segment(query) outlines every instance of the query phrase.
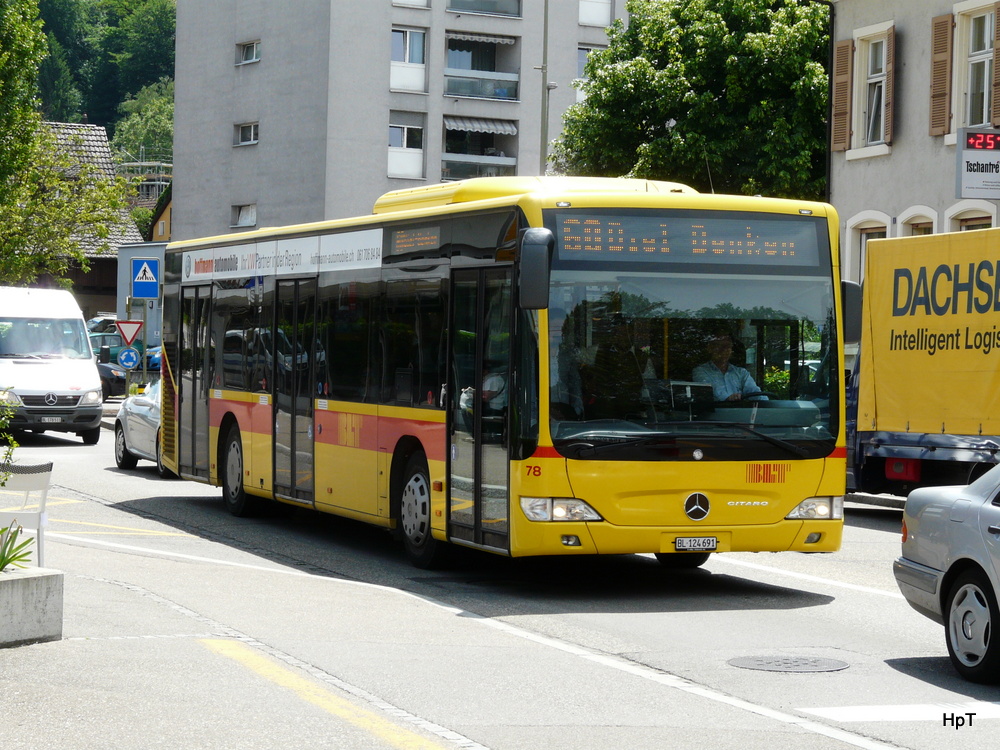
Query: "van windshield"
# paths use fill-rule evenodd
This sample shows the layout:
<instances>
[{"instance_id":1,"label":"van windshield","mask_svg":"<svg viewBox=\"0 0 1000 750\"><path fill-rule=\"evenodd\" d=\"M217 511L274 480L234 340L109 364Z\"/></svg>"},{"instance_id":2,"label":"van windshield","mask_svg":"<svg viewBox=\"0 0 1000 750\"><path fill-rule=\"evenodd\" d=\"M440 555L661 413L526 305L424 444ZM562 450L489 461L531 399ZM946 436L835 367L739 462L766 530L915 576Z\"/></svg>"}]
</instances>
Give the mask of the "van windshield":
<instances>
[{"instance_id":1,"label":"van windshield","mask_svg":"<svg viewBox=\"0 0 1000 750\"><path fill-rule=\"evenodd\" d=\"M93 356L83 319L28 318L7 316L0 318L0 358L89 359Z\"/></svg>"}]
</instances>

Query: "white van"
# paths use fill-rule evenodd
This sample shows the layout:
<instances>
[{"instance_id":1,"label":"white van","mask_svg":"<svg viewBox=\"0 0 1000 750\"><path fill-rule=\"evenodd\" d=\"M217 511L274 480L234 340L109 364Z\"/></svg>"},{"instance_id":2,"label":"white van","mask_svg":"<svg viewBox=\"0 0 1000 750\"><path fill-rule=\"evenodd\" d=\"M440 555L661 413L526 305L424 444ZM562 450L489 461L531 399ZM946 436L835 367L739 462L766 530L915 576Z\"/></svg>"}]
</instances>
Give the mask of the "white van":
<instances>
[{"instance_id":1,"label":"white van","mask_svg":"<svg viewBox=\"0 0 1000 750\"><path fill-rule=\"evenodd\" d=\"M46 431L75 432L89 445L99 443L103 403L101 383L81 310L70 292L61 290L0 287L0 406L9 406L12 412L8 428L11 432L27 431L40 432Z\"/></svg>"}]
</instances>

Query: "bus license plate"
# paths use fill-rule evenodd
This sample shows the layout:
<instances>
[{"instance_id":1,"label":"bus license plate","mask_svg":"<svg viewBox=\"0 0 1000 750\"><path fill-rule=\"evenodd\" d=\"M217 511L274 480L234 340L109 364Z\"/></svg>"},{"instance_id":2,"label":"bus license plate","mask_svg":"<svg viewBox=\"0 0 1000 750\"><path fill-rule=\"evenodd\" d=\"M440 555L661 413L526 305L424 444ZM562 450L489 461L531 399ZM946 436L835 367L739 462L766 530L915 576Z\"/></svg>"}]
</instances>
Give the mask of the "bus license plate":
<instances>
[{"instance_id":1,"label":"bus license plate","mask_svg":"<svg viewBox=\"0 0 1000 750\"><path fill-rule=\"evenodd\" d=\"M717 537L679 537L675 539L675 550L680 551L713 551L717 549Z\"/></svg>"}]
</instances>

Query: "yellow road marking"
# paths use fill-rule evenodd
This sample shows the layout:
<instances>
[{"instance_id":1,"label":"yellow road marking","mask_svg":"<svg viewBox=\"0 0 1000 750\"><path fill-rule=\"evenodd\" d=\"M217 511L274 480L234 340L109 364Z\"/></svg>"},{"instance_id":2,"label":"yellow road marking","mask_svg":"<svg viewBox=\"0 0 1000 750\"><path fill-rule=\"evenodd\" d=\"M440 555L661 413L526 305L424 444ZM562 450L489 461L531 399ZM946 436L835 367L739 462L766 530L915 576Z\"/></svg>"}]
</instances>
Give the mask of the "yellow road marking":
<instances>
[{"instance_id":1,"label":"yellow road marking","mask_svg":"<svg viewBox=\"0 0 1000 750\"><path fill-rule=\"evenodd\" d=\"M178 536L189 537L193 535L182 532L168 532L130 527L125 527L112 525L52 518L49 518L50 523L59 523L93 527L118 531L114 532L91 532L81 531L75 533L84 534L96 534L105 533L112 535L119 533L124 534L134 534L150 536Z\"/></svg>"},{"instance_id":2,"label":"yellow road marking","mask_svg":"<svg viewBox=\"0 0 1000 750\"><path fill-rule=\"evenodd\" d=\"M400 727L373 711L368 710L339 697L309 680L259 654L251 648L240 642L227 640L201 639L201 643L215 653L233 660L275 684L293 691L298 697L343 720L382 739L395 747L407 750L443 750L444 746L427 739L407 729Z\"/></svg>"},{"instance_id":3,"label":"yellow road marking","mask_svg":"<svg viewBox=\"0 0 1000 750\"><path fill-rule=\"evenodd\" d=\"M0 508L0 511L11 512L15 512L18 510L27 510L38 507L38 503L32 503L22 506L20 505L7 508ZM46 501L46 508L54 506L80 503L80 500L68 500L54 501ZM23 493L5 492L0 490L0 495L21 495L23 498Z\"/></svg>"}]
</instances>

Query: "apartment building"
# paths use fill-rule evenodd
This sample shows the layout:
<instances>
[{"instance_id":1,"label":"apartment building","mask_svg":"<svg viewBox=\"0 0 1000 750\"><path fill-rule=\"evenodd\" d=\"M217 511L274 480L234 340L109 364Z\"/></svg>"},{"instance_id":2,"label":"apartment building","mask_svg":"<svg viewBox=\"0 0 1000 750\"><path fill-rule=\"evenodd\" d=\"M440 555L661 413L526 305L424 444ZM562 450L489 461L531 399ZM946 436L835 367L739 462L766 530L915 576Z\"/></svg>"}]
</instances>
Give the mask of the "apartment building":
<instances>
[{"instance_id":1,"label":"apartment building","mask_svg":"<svg viewBox=\"0 0 1000 750\"><path fill-rule=\"evenodd\" d=\"M174 175L172 237L181 239L368 213L376 197L389 190L475 176L539 174L544 165L543 146L559 134L563 112L580 96L571 83L581 76L588 51L607 45L606 27L624 12L625 0L296 0L292 5L256 0L185 0L177 9Z\"/></svg>"},{"instance_id":2,"label":"apartment building","mask_svg":"<svg viewBox=\"0 0 1000 750\"><path fill-rule=\"evenodd\" d=\"M863 0L834 0L835 22L831 126L831 199L842 219L844 275L857 281L862 279L866 241L870 238L980 229L997 225L997 200L1000 196L1000 178L983 178L970 166L963 132L989 133L1000 126L1000 73L994 60L999 43L997 22L1000 3L977 0L909 0L902 2ZM984 169L1000 171L1000 150L984 149L977 156Z\"/></svg>"}]
</instances>

